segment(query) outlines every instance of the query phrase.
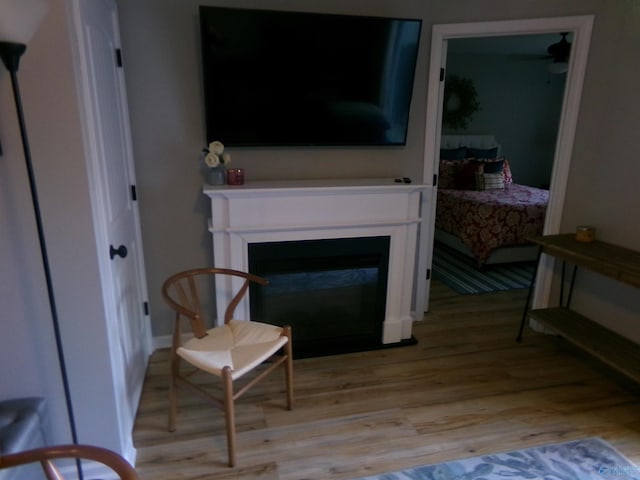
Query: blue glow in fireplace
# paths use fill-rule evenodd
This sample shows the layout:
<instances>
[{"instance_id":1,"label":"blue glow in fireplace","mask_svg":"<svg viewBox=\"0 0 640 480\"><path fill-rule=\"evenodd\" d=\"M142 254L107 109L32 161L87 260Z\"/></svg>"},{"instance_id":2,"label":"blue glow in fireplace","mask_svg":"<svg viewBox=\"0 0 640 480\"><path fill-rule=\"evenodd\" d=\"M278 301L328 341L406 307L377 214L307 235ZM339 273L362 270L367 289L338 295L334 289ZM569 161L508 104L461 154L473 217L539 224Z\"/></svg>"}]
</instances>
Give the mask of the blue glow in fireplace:
<instances>
[{"instance_id":1,"label":"blue glow in fireplace","mask_svg":"<svg viewBox=\"0 0 640 480\"><path fill-rule=\"evenodd\" d=\"M381 236L280 242L253 243L248 245L249 271L270 280L270 284L264 287L251 285L250 294L250 307L252 319L279 325L291 325L293 334L294 356L298 358L360 351L382 347L382 332L385 315L390 236Z\"/></svg>"}]
</instances>

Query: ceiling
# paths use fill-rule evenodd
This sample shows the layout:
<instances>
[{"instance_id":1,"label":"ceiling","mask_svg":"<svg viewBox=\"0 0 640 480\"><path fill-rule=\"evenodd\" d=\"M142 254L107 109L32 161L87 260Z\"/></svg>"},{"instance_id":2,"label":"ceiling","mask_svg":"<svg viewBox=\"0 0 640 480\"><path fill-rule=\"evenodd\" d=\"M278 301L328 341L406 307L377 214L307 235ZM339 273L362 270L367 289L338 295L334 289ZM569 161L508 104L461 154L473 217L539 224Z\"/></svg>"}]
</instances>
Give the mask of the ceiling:
<instances>
[{"instance_id":1,"label":"ceiling","mask_svg":"<svg viewBox=\"0 0 640 480\"><path fill-rule=\"evenodd\" d=\"M561 33L555 34L542 34L486 37L454 39L448 40L448 53L461 54L523 55L533 55L546 56L548 46L561 40ZM568 34L567 41L572 42L572 34Z\"/></svg>"}]
</instances>

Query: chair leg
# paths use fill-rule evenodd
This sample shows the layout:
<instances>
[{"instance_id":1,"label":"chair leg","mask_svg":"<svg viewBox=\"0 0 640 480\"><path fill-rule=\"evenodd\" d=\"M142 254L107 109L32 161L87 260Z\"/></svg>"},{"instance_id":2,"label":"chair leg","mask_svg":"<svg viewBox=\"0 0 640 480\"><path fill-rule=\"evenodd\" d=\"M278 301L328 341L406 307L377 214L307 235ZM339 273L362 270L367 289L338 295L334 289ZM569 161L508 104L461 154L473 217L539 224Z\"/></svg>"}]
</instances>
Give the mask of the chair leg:
<instances>
[{"instance_id":1,"label":"chair leg","mask_svg":"<svg viewBox=\"0 0 640 480\"><path fill-rule=\"evenodd\" d=\"M175 431L176 427L177 405L177 378L180 373L180 358L176 352L180 342L179 314L177 314L174 323L174 327L172 337L172 344L170 356L170 369L169 402L168 431L171 432Z\"/></svg>"},{"instance_id":2,"label":"chair leg","mask_svg":"<svg viewBox=\"0 0 640 480\"><path fill-rule=\"evenodd\" d=\"M176 428L175 424L176 424L177 405L176 382L175 377L171 376L169 391L169 404L168 427L168 432L174 432Z\"/></svg>"},{"instance_id":3,"label":"chair leg","mask_svg":"<svg viewBox=\"0 0 640 480\"><path fill-rule=\"evenodd\" d=\"M235 441L235 422L234 403L233 382L230 367L227 366L222 369L222 376L224 396L224 406L226 426L228 453L228 461L229 467L234 467L236 462Z\"/></svg>"},{"instance_id":4,"label":"chair leg","mask_svg":"<svg viewBox=\"0 0 640 480\"><path fill-rule=\"evenodd\" d=\"M176 378L177 374L177 367L176 363L178 360L171 359L171 363L172 362L170 375L169 396L169 404L168 427L168 431L174 432L176 428L177 404L177 382Z\"/></svg>"},{"instance_id":5,"label":"chair leg","mask_svg":"<svg viewBox=\"0 0 640 480\"><path fill-rule=\"evenodd\" d=\"M285 348L285 353L287 356L284 367L285 367L285 371L287 394L287 409L292 411L294 402L293 385L293 369L292 346L292 335L290 326L285 326L284 331L285 335L289 338Z\"/></svg>"}]
</instances>

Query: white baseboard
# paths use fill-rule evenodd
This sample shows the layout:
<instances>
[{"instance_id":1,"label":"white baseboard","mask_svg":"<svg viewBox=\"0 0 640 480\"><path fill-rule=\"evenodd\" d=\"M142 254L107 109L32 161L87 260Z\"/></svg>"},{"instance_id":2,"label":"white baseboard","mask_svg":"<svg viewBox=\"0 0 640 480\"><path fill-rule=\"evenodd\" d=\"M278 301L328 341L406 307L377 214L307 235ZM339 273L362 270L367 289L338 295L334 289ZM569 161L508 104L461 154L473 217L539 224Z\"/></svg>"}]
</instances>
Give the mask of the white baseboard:
<instances>
[{"instance_id":1,"label":"white baseboard","mask_svg":"<svg viewBox=\"0 0 640 480\"><path fill-rule=\"evenodd\" d=\"M161 349L170 348L172 343L172 335L164 335L160 336L154 336L152 340L153 344L153 350ZM194 336L190 333L182 333L181 343L183 343Z\"/></svg>"},{"instance_id":2,"label":"white baseboard","mask_svg":"<svg viewBox=\"0 0 640 480\"><path fill-rule=\"evenodd\" d=\"M160 336L154 336L153 339L153 350L168 348L171 346L172 339L172 335L164 335Z\"/></svg>"}]
</instances>

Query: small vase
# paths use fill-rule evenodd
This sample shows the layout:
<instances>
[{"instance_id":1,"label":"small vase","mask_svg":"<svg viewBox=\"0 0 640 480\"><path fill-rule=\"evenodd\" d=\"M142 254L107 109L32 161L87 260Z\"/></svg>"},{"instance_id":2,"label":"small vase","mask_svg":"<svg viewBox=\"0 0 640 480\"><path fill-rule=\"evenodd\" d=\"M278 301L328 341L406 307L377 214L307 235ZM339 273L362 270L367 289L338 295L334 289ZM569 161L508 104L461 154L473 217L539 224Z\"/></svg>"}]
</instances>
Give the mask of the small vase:
<instances>
[{"instance_id":1,"label":"small vase","mask_svg":"<svg viewBox=\"0 0 640 480\"><path fill-rule=\"evenodd\" d=\"M211 168L209 174L209 184L214 185L225 185L225 171L223 167Z\"/></svg>"}]
</instances>

